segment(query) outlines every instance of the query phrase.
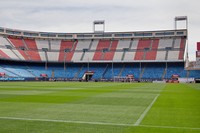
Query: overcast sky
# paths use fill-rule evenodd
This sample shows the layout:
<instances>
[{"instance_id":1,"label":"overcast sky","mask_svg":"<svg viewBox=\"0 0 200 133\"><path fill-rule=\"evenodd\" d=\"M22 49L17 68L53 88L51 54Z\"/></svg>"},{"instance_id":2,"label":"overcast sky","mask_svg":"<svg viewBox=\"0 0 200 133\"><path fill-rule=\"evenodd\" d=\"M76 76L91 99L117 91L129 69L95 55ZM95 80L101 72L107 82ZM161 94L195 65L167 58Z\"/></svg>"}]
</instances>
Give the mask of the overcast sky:
<instances>
[{"instance_id":1,"label":"overcast sky","mask_svg":"<svg viewBox=\"0 0 200 133\"><path fill-rule=\"evenodd\" d=\"M92 24L94 20L105 20L106 26L106 31L111 31L115 32L120 31L132 31L165 30L169 30L174 29L174 16L188 16L189 26L188 24L189 34L188 42L189 46L189 54L190 60L195 60L196 42L200 41L200 0L0 0L0 27L4 27L16 29L39 31L52 32L62 32L66 33L83 32L92 32ZM178 28L185 28L185 22L178 22Z\"/></svg>"}]
</instances>

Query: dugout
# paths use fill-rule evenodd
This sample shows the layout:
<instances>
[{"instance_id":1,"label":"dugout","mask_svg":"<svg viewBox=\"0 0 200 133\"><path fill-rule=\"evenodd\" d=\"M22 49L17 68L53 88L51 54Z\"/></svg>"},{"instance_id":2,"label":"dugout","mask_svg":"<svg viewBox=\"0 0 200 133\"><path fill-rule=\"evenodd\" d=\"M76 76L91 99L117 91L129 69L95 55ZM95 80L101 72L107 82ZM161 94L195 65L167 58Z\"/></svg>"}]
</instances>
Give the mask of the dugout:
<instances>
[{"instance_id":1,"label":"dugout","mask_svg":"<svg viewBox=\"0 0 200 133\"><path fill-rule=\"evenodd\" d=\"M198 79L195 79L195 83L200 83L200 78L196 78Z\"/></svg>"},{"instance_id":2,"label":"dugout","mask_svg":"<svg viewBox=\"0 0 200 133\"><path fill-rule=\"evenodd\" d=\"M87 81L91 80L94 73L93 71L86 71L83 76L82 79L83 81Z\"/></svg>"}]
</instances>

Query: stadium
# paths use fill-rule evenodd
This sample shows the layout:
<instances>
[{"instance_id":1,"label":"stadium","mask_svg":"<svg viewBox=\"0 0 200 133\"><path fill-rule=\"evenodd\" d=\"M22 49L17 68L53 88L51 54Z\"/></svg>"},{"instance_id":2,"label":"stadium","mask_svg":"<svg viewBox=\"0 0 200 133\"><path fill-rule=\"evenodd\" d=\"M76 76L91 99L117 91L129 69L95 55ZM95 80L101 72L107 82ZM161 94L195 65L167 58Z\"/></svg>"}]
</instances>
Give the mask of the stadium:
<instances>
[{"instance_id":1,"label":"stadium","mask_svg":"<svg viewBox=\"0 0 200 133\"><path fill-rule=\"evenodd\" d=\"M199 84L192 84L199 81L200 75L200 71L197 66L198 62L192 64L187 60L188 40L188 33L187 29L160 30L150 31L116 32L104 32L104 21L99 20L93 22L94 32L88 33L68 33L40 32L24 30L19 30L1 27L0 30L0 79L1 83L0 90L0 132L19 133L35 132L60 133L66 132L73 133L130 133L134 132L139 133L147 132L158 133L172 132L181 133L188 132L195 133L200 132L200 111ZM95 25L103 25L103 29L100 31L95 30ZM187 20L187 17L176 17L175 22L181 20Z\"/></svg>"},{"instance_id":2,"label":"stadium","mask_svg":"<svg viewBox=\"0 0 200 133\"><path fill-rule=\"evenodd\" d=\"M175 30L152 31L130 32L114 32L94 31L94 33L56 33L38 32L18 30L4 28L0 28L1 64L0 72L2 77L1 80L36 80L67 81L123 81L135 81L139 82L143 81L147 82L162 81L178 82L178 78L182 78L186 81L192 78L194 79L199 78L199 71L195 70L191 71L190 69L186 70L185 66L188 66L186 60L187 29ZM104 21L96 21L93 25L100 24L104 25Z\"/></svg>"}]
</instances>

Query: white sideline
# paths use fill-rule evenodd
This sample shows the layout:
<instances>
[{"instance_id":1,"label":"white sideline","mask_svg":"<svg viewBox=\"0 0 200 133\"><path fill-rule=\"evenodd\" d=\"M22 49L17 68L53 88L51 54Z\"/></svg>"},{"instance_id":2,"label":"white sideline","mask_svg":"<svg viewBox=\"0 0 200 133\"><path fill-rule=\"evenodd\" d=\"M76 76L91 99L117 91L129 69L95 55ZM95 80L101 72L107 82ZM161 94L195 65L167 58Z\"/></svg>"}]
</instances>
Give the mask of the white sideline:
<instances>
[{"instance_id":1,"label":"white sideline","mask_svg":"<svg viewBox=\"0 0 200 133\"><path fill-rule=\"evenodd\" d=\"M153 105L157 99L160 94L156 95L156 96L152 102L151 103L140 116L136 122L135 122L134 126L139 126L142 121L146 115Z\"/></svg>"},{"instance_id":2,"label":"white sideline","mask_svg":"<svg viewBox=\"0 0 200 133\"><path fill-rule=\"evenodd\" d=\"M161 126L145 125L138 125L138 126L131 124L125 124L111 123L97 122L93 122L77 121L71 121L63 120L47 119L38 119L26 118L10 117L0 117L0 119L9 120L16 120L29 121L33 121L48 122L66 123L70 123L74 124L72 123L79 124L84 124L99 125L103 125L118 126L134 127L145 127L160 128L165 128L180 129L196 130L200 130L200 128L187 127L183 127L167 126Z\"/></svg>"},{"instance_id":3,"label":"white sideline","mask_svg":"<svg viewBox=\"0 0 200 133\"><path fill-rule=\"evenodd\" d=\"M0 119L14 120L18 120L31 121L35 121L46 122L50 122L65 123L69 123L84 124L99 125L103 125L118 126L132 126L132 124L125 124L111 123L97 122L93 122L79 121L62 120L50 119L39 119L25 118L10 117L0 117Z\"/></svg>"}]
</instances>

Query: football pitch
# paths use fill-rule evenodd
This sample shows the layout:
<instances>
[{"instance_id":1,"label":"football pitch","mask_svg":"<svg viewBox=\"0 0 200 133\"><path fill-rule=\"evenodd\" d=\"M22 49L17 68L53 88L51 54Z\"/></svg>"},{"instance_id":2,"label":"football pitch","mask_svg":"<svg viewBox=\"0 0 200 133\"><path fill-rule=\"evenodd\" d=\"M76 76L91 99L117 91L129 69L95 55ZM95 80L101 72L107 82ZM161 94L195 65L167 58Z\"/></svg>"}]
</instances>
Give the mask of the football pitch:
<instances>
[{"instance_id":1,"label":"football pitch","mask_svg":"<svg viewBox=\"0 0 200 133\"><path fill-rule=\"evenodd\" d=\"M105 83L93 82L89 83L77 82L0 82L0 133L200 133L200 84L165 84L143 83Z\"/></svg>"}]
</instances>

